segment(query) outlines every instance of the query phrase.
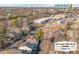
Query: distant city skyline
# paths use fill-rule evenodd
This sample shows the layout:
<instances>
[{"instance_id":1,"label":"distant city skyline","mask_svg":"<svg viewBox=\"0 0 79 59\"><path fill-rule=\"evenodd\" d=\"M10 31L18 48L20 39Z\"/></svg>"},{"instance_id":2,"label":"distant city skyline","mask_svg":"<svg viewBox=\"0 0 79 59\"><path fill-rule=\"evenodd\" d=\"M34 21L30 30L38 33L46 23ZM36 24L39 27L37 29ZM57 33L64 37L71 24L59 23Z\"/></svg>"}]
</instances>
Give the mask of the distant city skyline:
<instances>
[{"instance_id":1,"label":"distant city skyline","mask_svg":"<svg viewBox=\"0 0 79 59\"><path fill-rule=\"evenodd\" d=\"M0 7L54 7L55 4L0 4ZM71 4L75 7L79 7L79 4ZM66 5L67 5L67 4L66 3Z\"/></svg>"}]
</instances>

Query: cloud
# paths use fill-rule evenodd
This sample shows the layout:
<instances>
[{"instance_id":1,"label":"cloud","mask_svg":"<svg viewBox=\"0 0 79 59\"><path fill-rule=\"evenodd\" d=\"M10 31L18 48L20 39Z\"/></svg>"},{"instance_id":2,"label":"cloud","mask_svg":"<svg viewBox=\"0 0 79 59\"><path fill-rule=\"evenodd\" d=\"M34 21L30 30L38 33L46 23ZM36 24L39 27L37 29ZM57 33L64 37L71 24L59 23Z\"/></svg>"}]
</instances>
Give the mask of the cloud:
<instances>
[{"instance_id":1,"label":"cloud","mask_svg":"<svg viewBox=\"0 0 79 59\"><path fill-rule=\"evenodd\" d=\"M0 7L54 7L55 4L0 4ZM72 6L76 7L79 7L79 4L75 4Z\"/></svg>"}]
</instances>

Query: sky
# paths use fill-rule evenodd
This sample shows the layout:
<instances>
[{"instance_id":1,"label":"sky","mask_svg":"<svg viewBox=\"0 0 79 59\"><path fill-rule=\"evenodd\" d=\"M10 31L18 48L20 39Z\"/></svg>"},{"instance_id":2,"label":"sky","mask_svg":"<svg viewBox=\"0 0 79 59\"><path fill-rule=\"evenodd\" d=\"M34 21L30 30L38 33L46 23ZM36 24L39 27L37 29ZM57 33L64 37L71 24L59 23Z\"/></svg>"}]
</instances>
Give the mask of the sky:
<instances>
[{"instance_id":1,"label":"sky","mask_svg":"<svg viewBox=\"0 0 79 59\"><path fill-rule=\"evenodd\" d=\"M54 7L54 4L0 4L0 7ZM76 7L79 7L79 4L75 4L72 6Z\"/></svg>"}]
</instances>

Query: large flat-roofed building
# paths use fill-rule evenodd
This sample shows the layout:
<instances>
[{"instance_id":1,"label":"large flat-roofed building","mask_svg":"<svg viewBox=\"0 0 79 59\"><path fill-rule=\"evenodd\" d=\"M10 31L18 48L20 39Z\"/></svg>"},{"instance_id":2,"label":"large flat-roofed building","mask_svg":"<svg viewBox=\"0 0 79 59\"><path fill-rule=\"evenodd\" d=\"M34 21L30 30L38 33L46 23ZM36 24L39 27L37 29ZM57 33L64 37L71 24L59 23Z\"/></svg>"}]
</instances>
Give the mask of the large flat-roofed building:
<instances>
[{"instance_id":1,"label":"large flat-roofed building","mask_svg":"<svg viewBox=\"0 0 79 59\"><path fill-rule=\"evenodd\" d=\"M37 24L41 24L46 22L47 21L51 20L53 18L51 17L48 17L39 19L33 21L33 23Z\"/></svg>"}]
</instances>

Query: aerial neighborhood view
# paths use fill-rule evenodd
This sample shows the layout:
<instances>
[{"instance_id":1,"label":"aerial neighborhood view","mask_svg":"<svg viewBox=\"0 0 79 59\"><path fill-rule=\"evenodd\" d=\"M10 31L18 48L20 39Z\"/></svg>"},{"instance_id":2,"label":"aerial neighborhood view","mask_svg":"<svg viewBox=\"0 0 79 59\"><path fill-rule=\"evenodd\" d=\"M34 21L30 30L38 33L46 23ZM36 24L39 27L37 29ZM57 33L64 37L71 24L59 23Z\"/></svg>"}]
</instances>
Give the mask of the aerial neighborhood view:
<instances>
[{"instance_id":1,"label":"aerial neighborhood view","mask_svg":"<svg viewBox=\"0 0 79 59\"><path fill-rule=\"evenodd\" d=\"M0 54L79 54L79 5L69 4L64 4L46 5L44 4L43 6L42 4L30 5L24 4L26 5L14 5L10 6L6 5L0 6Z\"/></svg>"}]
</instances>

